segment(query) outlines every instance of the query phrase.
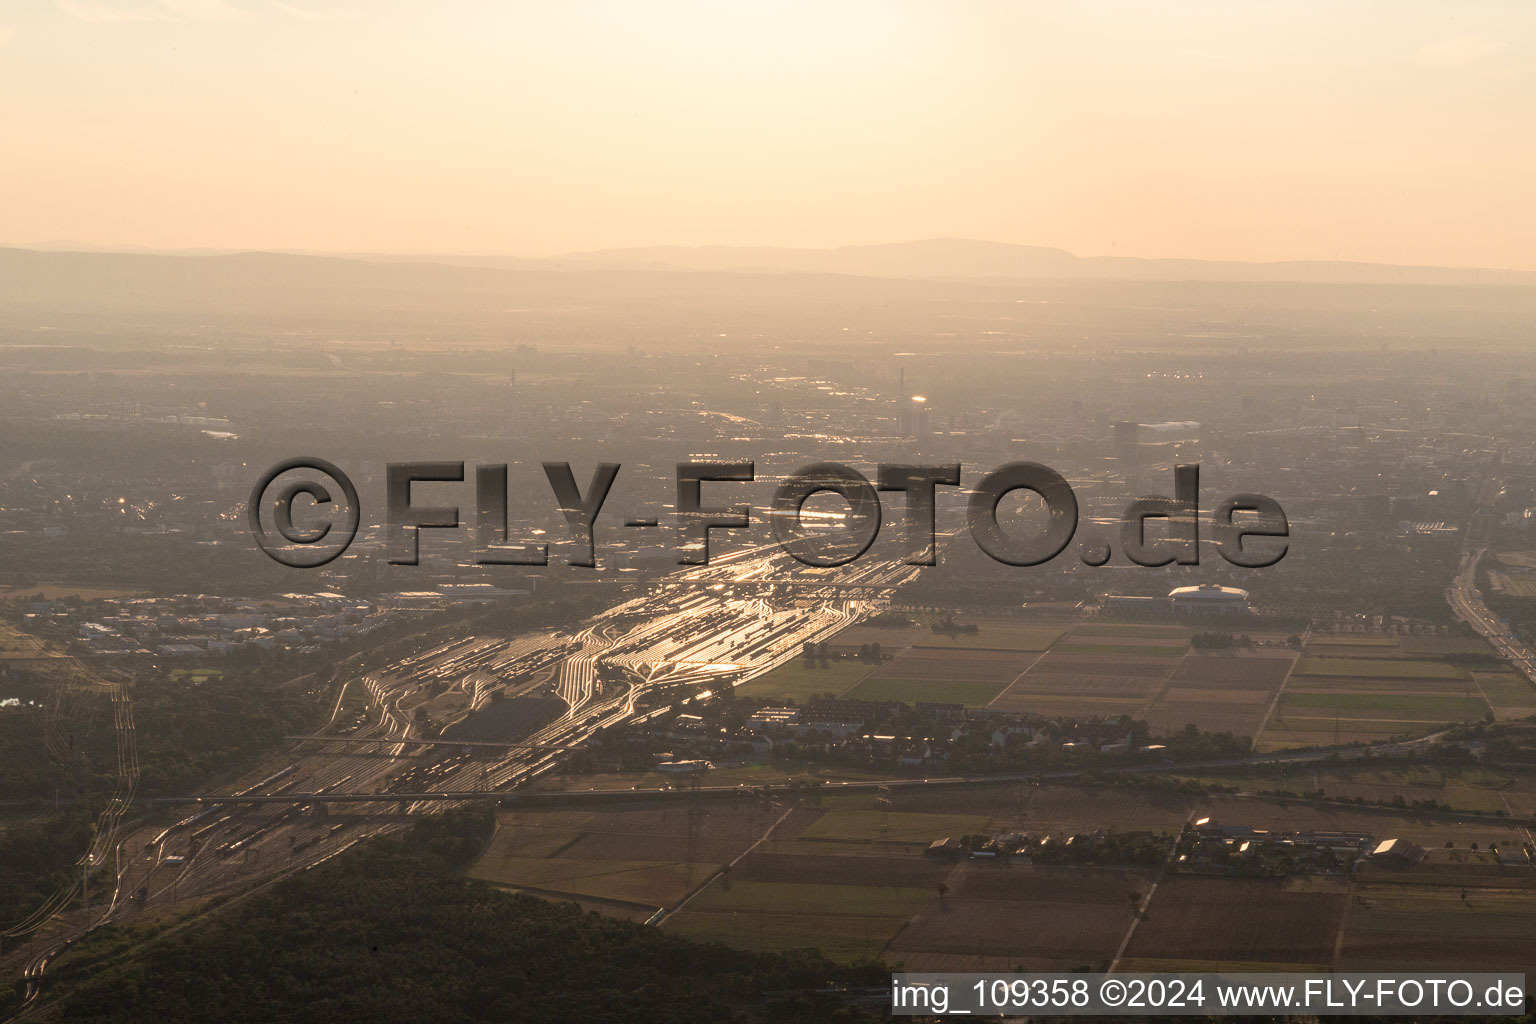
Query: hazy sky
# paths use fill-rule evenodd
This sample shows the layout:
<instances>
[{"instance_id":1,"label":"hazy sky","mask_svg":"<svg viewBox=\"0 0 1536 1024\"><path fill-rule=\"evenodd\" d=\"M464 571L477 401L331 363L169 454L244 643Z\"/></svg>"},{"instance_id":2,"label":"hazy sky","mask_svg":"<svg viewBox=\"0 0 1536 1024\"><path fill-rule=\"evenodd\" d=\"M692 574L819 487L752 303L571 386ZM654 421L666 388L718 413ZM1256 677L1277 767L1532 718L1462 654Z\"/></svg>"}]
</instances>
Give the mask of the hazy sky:
<instances>
[{"instance_id":1,"label":"hazy sky","mask_svg":"<svg viewBox=\"0 0 1536 1024\"><path fill-rule=\"evenodd\" d=\"M1336 258L1536 269L1536 3L1134 2L640 2L629 4L338 0L41 0L0 6L0 243L70 240L169 247L547 253L612 246L659 244L836 245L954 235L1062 247L1078 253L1256 259Z\"/></svg>"}]
</instances>

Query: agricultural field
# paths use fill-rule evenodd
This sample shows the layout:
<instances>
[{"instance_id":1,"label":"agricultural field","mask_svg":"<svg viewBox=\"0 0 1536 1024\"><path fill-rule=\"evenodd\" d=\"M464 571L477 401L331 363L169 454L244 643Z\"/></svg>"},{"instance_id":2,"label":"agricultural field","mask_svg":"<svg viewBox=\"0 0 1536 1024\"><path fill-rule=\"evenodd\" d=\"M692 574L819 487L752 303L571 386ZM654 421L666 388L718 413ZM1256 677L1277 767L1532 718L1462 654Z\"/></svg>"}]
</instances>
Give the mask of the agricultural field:
<instances>
[{"instance_id":1,"label":"agricultural field","mask_svg":"<svg viewBox=\"0 0 1536 1024\"><path fill-rule=\"evenodd\" d=\"M1310 648L1293 671L1297 677L1310 676L1404 680L1425 679L1465 679L1468 675L1464 669L1449 665L1442 661L1413 659L1397 657L1362 657L1355 653L1349 657L1319 656Z\"/></svg>"},{"instance_id":2,"label":"agricultural field","mask_svg":"<svg viewBox=\"0 0 1536 1024\"><path fill-rule=\"evenodd\" d=\"M1197 797L1169 791L1110 788L1063 784L996 783L961 787L927 788L910 787L892 791L890 798L893 810L933 814L973 815L989 819L989 830L1021 830L1040 836L1064 837L1114 825L1116 829L1177 833L1193 808Z\"/></svg>"},{"instance_id":3,"label":"agricultural field","mask_svg":"<svg viewBox=\"0 0 1536 1024\"><path fill-rule=\"evenodd\" d=\"M973 680L978 684L949 699L985 704L992 709L1035 713L1048 716L1127 715L1148 719L1155 736L1193 725L1205 730L1251 737L1258 732L1296 656L1283 648L1257 647L1239 651L1197 652L1189 648L1190 628L1171 626L1094 623L1078 625L1064 632L1047 649L1027 659L1006 659L997 651L947 652L942 660L922 657L936 652L920 649L909 650L846 694L850 697L900 699L944 699L927 687L881 687L880 680L894 677L954 680ZM1004 683L989 696L980 683Z\"/></svg>"},{"instance_id":4,"label":"agricultural field","mask_svg":"<svg viewBox=\"0 0 1536 1024\"><path fill-rule=\"evenodd\" d=\"M1374 742L1421 735L1448 723L1478 720L1491 710L1505 721L1536 713L1536 690L1498 668L1474 674L1455 660L1489 652L1480 640L1462 637L1325 634L1311 640L1299 657L1282 636L1256 635L1254 645L1222 650L1197 650L1189 645L1195 630L1182 626L1092 622L1067 626L984 619L977 633L949 637L919 626L895 629L854 626L828 643L835 652L877 642L889 660L870 670L865 663L834 658L831 669L805 668L798 661L742 686L743 695L803 699L832 690L851 700L951 703L1049 716L1130 716L1147 720L1154 736L1170 735L1188 726L1250 738L1260 753L1291 747Z\"/></svg>"},{"instance_id":5,"label":"agricultural field","mask_svg":"<svg viewBox=\"0 0 1536 1024\"><path fill-rule=\"evenodd\" d=\"M1052 647L1055 654L1142 658L1150 658L1181 657L1188 646L1182 642L1157 643L1142 641L1120 641L1106 639L1092 642L1077 640L1060 642Z\"/></svg>"},{"instance_id":6,"label":"agricultural field","mask_svg":"<svg viewBox=\"0 0 1536 1024\"><path fill-rule=\"evenodd\" d=\"M1337 891L1290 891L1280 879L1209 878L1177 875L1166 878L1155 892L1127 950L1127 969L1185 970L1189 971L1248 969L1261 965L1269 969L1302 970L1329 966L1349 896L1340 885ZM1145 967L1147 961L1156 961L1157 967Z\"/></svg>"},{"instance_id":7,"label":"agricultural field","mask_svg":"<svg viewBox=\"0 0 1536 1024\"><path fill-rule=\"evenodd\" d=\"M1480 672L1473 672L1474 683L1493 709L1496 720L1505 721L1522 719L1536 714L1536 689L1526 677L1513 671Z\"/></svg>"},{"instance_id":8,"label":"agricultural field","mask_svg":"<svg viewBox=\"0 0 1536 1024\"><path fill-rule=\"evenodd\" d=\"M816 946L838 960L880 957L913 970L1105 969L1129 933L1123 970L1401 970L1407 965L1477 969L1525 969L1517 959L1536 942L1536 870L1499 867L1486 848L1527 841L1516 824L1291 800L1078 785L996 784L898 787L885 796L862 792L816 794L796 808L751 798L706 797L697 802L614 804L594 810L501 811L496 835L469 875L635 921L666 909L662 928L693 938L763 951ZM1404 838L1429 850L1427 861L1402 870L1364 864L1355 874L1259 879L1169 874L1154 888L1158 867L1048 865L924 856L929 841L947 836L1017 830L1059 837L1105 828L1170 834L1197 817L1271 830L1323 829ZM1247 785L1338 790L1352 784L1363 794L1536 793L1536 781L1473 768L1448 766L1297 765ZM1145 911L1137 922L1132 893Z\"/></svg>"},{"instance_id":9,"label":"agricultural field","mask_svg":"<svg viewBox=\"0 0 1536 1024\"><path fill-rule=\"evenodd\" d=\"M1509 823L1461 821L1404 810L1314 803L1276 798L1255 798L1221 795L1209 795L1198 798L1195 816L1211 818L1214 822L1238 824L1275 831L1324 830L1352 832L1363 831L1381 838L1397 837L1406 839L1432 851L1442 849L1448 840L1458 849L1467 849L1475 842L1485 849L1488 845L1521 844L1529 841L1520 827ZM1263 786L1264 782L1256 781L1250 785ZM1536 870L1531 875L1536 882Z\"/></svg>"},{"instance_id":10,"label":"agricultural field","mask_svg":"<svg viewBox=\"0 0 1536 1024\"><path fill-rule=\"evenodd\" d=\"M942 898L932 900L892 944L887 958L904 962L908 970L975 969L1008 969L1021 964L1026 970L1105 969L1133 919L1129 895L1149 891L1153 872L1130 869L1051 867L973 862L959 864Z\"/></svg>"},{"instance_id":11,"label":"agricultural field","mask_svg":"<svg viewBox=\"0 0 1536 1024\"><path fill-rule=\"evenodd\" d=\"M1387 804L1399 799L1408 804L1429 800L1464 812L1525 814L1519 801L1524 798L1519 777L1482 768L1425 764L1410 766L1377 767L1301 765L1285 768L1266 768L1262 773L1207 773L1194 777L1201 781L1238 786L1246 790L1309 792L1320 789L1330 798L1359 799Z\"/></svg>"},{"instance_id":12,"label":"agricultural field","mask_svg":"<svg viewBox=\"0 0 1536 1024\"><path fill-rule=\"evenodd\" d=\"M899 701L909 704L924 702L943 703L959 703L971 707L985 707L1001 690L1004 684L971 680L930 680L918 678L886 678L875 676L866 679L842 694L845 699L876 701Z\"/></svg>"},{"instance_id":13,"label":"agricultural field","mask_svg":"<svg viewBox=\"0 0 1536 1024\"><path fill-rule=\"evenodd\" d=\"M664 929L700 941L712 941L754 950L777 950L816 947L835 959L877 958L910 918L936 895L932 889L917 886L820 883L739 879L733 873L712 882L665 922Z\"/></svg>"},{"instance_id":14,"label":"agricultural field","mask_svg":"<svg viewBox=\"0 0 1536 1024\"><path fill-rule=\"evenodd\" d=\"M802 702L827 693L842 694L875 669L874 665L848 658L829 658L828 668L821 668L819 662L813 667L807 667L803 659L797 658L737 687L735 692L744 697L792 700Z\"/></svg>"},{"instance_id":15,"label":"agricultural field","mask_svg":"<svg viewBox=\"0 0 1536 1024\"><path fill-rule=\"evenodd\" d=\"M1204 731L1230 732L1238 736L1252 737L1257 734L1295 661L1294 655L1282 652L1244 653L1190 654L1170 677L1167 687L1147 710L1145 716L1154 735L1173 733L1192 723Z\"/></svg>"},{"instance_id":16,"label":"agricultural field","mask_svg":"<svg viewBox=\"0 0 1536 1024\"><path fill-rule=\"evenodd\" d=\"M1490 570L1488 574L1490 583L1494 591L1511 597L1520 598L1536 597L1536 572L1527 567L1510 571Z\"/></svg>"},{"instance_id":17,"label":"agricultural field","mask_svg":"<svg viewBox=\"0 0 1536 1024\"><path fill-rule=\"evenodd\" d=\"M1478 720L1494 709L1474 673L1446 659L1489 652L1485 645L1465 638L1365 637L1331 636L1308 643L1254 745L1261 752L1293 747L1373 742L1423 735L1445 724ZM1494 682L1501 701L1525 699L1519 690Z\"/></svg>"},{"instance_id":18,"label":"agricultural field","mask_svg":"<svg viewBox=\"0 0 1536 1024\"><path fill-rule=\"evenodd\" d=\"M1536 889L1483 887L1464 890L1455 886L1357 884L1354 888L1340 952L1339 969L1355 971L1448 970L1493 971L1529 971L1531 963L1530 951L1536 948Z\"/></svg>"},{"instance_id":19,"label":"agricultural field","mask_svg":"<svg viewBox=\"0 0 1536 1024\"><path fill-rule=\"evenodd\" d=\"M1042 656L988 705L999 710L1024 711L1048 715L1089 715L1138 714L1155 698L1179 663L1183 653L1172 656L1151 656L1060 653L1055 647Z\"/></svg>"},{"instance_id":20,"label":"agricultural field","mask_svg":"<svg viewBox=\"0 0 1536 1024\"><path fill-rule=\"evenodd\" d=\"M1188 641L1195 631L1185 626L1119 623L1092 623L1077 625L1071 630L1075 638L1112 638L1138 640L1148 640L1152 639Z\"/></svg>"},{"instance_id":21,"label":"agricultural field","mask_svg":"<svg viewBox=\"0 0 1536 1024\"><path fill-rule=\"evenodd\" d=\"M1105 624L1089 624L1073 627L989 703L993 709L1023 711L1051 716L1072 715L1131 715L1139 717L1163 690L1169 677L1176 671L1187 650L1189 631L1176 627Z\"/></svg>"},{"instance_id":22,"label":"agricultural field","mask_svg":"<svg viewBox=\"0 0 1536 1024\"><path fill-rule=\"evenodd\" d=\"M977 632L950 634L934 632L930 626L923 625L901 628L885 628L856 624L838 634L827 642L830 650L856 650L864 644L878 643L887 654L915 647L943 650L985 650L1037 652L1047 649L1070 628L1065 624L1022 623L1011 619L967 618L965 623L977 625Z\"/></svg>"},{"instance_id":23,"label":"agricultural field","mask_svg":"<svg viewBox=\"0 0 1536 1024\"><path fill-rule=\"evenodd\" d=\"M899 700L909 703L924 701L984 706L1040 656L1032 652L975 648L956 651L910 646L842 695L849 699L880 700Z\"/></svg>"},{"instance_id":24,"label":"agricultural field","mask_svg":"<svg viewBox=\"0 0 1536 1024\"><path fill-rule=\"evenodd\" d=\"M761 837L781 813L756 801L715 799L699 803L692 814L683 805L597 811L505 811L498 815L498 828L486 850L467 872L471 877L538 894L579 899L646 916L658 908L679 901Z\"/></svg>"},{"instance_id":25,"label":"agricultural field","mask_svg":"<svg viewBox=\"0 0 1536 1024\"><path fill-rule=\"evenodd\" d=\"M1005 620L983 620L977 622L979 632L951 635L928 632L926 636L916 641L915 645L943 650L972 649L1005 650L1037 652L1049 649L1067 630L1067 626L1031 625Z\"/></svg>"},{"instance_id":26,"label":"agricultural field","mask_svg":"<svg viewBox=\"0 0 1536 1024\"><path fill-rule=\"evenodd\" d=\"M947 814L837 808L825 811L820 818L804 830L799 837L802 841L826 841L844 843L919 844L925 846L934 839L979 832L987 829L989 818L984 815Z\"/></svg>"}]
</instances>

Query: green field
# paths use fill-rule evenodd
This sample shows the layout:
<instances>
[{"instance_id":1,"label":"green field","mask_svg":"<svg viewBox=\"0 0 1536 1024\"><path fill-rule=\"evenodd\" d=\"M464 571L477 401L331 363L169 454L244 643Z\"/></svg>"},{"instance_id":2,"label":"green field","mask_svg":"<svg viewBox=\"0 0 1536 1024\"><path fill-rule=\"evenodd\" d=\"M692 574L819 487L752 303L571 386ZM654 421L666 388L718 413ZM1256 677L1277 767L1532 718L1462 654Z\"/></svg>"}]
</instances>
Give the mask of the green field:
<instances>
[{"instance_id":1,"label":"green field","mask_svg":"<svg viewBox=\"0 0 1536 1024\"><path fill-rule=\"evenodd\" d=\"M1130 657L1177 657L1184 654L1186 647L1184 643L1148 644L1119 644L1063 642L1054 646L1051 650L1052 655L1067 654Z\"/></svg>"},{"instance_id":2,"label":"green field","mask_svg":"<svg viewBox=\"0 0 1536 1024\"><path fill-rule=\"evenodd\" d=\"M1351 635L1347 634L1318 633L1313 635L1311 644L1370 647L1400 648L1400 642L1397 637Z\"/></svg>"},{"instance_id":3,"label":"green field","mask_svg":"<svg viewBox=\"0 0 1536 1024\"><path fill-rule=\"evenodd\" d=\"M1008 686L1008 682L987 682L963 680L883 679L871 678L863 681L841 695L844 699L876 701L899 701L911 704L920 702L959 703L974 707L984 706Z\"/></svg>"},{"instance_id":4,"label":"green field","mask_svg":"<svg viewBox=\"0 0 1536 1024\"><path fill-rule=\"evenodd\" d=\"M1536 708L1536 689L1522 676L1512 673L1475 673L1478 685L1494 708L1511 708L1530 713L1528 709Z\"/></svg>"},{"instance_id":5,"label":"green field","mask_svg":"<svg viewBox=\"0 0 1536 1024\"><path fill-rule=\"evenodd\" d=\"M926 844L938 839L980 832L988 826L989 818L983 816L837 809L828 811L801 834L803 839L847 842L918 843Z\"/></svg>"},{"instance_id":6,"label":"green field","mask_svg":"<svg viewBox=\"0 0 1536 1024\"><path fill-rule=\"evenodd\" d=\"M1302 657L1293 671L1293 675L1347 677L1420 679L1466 679L1468 674L1464 670L1438 661L1399 659L1338 658L1332 657Z\"/></svg>"},{"instance_id":7,"label":"green field","mask_svg":"<svg viewBox=\"0 0 1536 1024\"><path fill-rule=\"evenodd\" d=\"M1010 624L993 624L984 622L978 624L978 632L957 634L953 637L936 632L914 643L913 647L926 648L987 649L1029 651L1044 651L1057 641L1065 631L1065 627L1030 626Z\"/></svg>"},{"instance_id":8,"label":"green field","mask_svg":"<svg viewBox=\"0 0 1536 1024\"><path fill-rule=\"evenodd\" d=\"M1279 713L1308 710L1350 712L1352 717L1360 717L1359 712L1369 712L1363 717L1410 718L1436 721L1458 721L1481 717L1488 709L1485 701L1475 697L1429 696L1333 692L1288 692L1282 695Z\"/></svg>"},{"instance_id":9,"label":"green field","mask_svg":"<svg viewBox=\"0 0 1536 1024\"><path fill-rule=\"evenodd\" d=\"M797 659L736 687L736 693L743 696L763 698L778 698L805 702L823 693L840 694L875 669L874 665L849 659L830 659L828 668L807 668L803 659Z\"/></svg>"},{"instance_id":10,"label":"green field","mask_svg":"<svg viewBox=\"0 0 1536 1024\"><path fill-rule=\"evenodd\" d=\"M733 882L719 878L687 904L685 909L666 921L664 928L696 940L721 942L738 948L765 950L816 947L833 958L852 959L878 956L903 925L935 896L928 888L768 882Z\"/></svg>"}]
</instances>

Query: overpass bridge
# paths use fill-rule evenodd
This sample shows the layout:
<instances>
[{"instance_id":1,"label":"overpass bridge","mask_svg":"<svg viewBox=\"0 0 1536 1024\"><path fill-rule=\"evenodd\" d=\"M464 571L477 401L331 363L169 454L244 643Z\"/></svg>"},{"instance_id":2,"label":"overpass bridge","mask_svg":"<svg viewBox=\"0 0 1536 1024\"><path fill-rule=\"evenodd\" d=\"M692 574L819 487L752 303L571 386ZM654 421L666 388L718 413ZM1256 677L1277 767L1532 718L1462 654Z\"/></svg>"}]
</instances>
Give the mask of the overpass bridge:
<instances>
[{"instance_id":1,"label":"overpass bridge","mask_svg":"<svg viewBox=\"0 0 1536 1024\"><path fill-rule=\"evenodd\" d=\"M515 742L459 740L444 737L428 738L352 737L316 735L288 735L283 738L287 741L301 744L307 742L331 744L336 743L359 746L448 747L453 748L484 749L500 751L533 750L566 751L584 749L578 745L559 745Z\"/></svg>"}]
</instances>

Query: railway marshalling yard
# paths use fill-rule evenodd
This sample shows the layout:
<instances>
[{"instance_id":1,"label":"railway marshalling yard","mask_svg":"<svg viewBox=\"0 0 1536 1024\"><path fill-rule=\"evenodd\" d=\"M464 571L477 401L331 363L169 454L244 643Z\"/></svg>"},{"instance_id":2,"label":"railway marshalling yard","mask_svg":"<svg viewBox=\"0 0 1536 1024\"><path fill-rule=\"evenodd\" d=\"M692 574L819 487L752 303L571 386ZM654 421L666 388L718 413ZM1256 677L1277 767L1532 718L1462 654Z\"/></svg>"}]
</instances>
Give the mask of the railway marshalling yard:
<instances>
[{"instance_id":1,"label":"railway marshalling yard","mask_svg":"<svg viewBox=\"0 0 1536 1024\"><path fill-rule=\"evenodd\" d=\"M355 730L338 702L337 727L351 734L240 786L251 794L493 792L519 785L544 797L499 811L497 834L468 874L484 881L729 945L775 949L814 946L844 960L878 956L914 969L1315 967L1520 969L1536 941L1536 870L1496 864L1486 850L1531 844L1523 823L1536 814L1532 777L1468 767L1406 767L1312 760L1174 774L1161 787L1121 788L1047 779L837 791L837 781L875 781L876 773L767 763L721 768L707 782L735 792L651 793L663 777L649 773L559 778L560 753L606 726L641 716L644 692L667 683L724 683L748 665L739 695L767 702L831 693L850 699L924 701L1051 715L1144 717L1156 736L1192 725L1248 738L1256 754L1429 736L1453 722L1517 719L1536 713L1536 690L1471 640L1440 636L1252 634L1250 644L1214 652L1195 646L1196 631L1182 626L978 619L975 632L872 628L848 600L778 599L761 589L726 602L695 588L678 588L606 614L577 633L460 641L414 655L360 681L367 705ZM429 806L406 800L383 804L212 806L159 831L130 835L108 917L116 921L173 913L191 898L238 890L276 871L318 861ZM945 860L923 856L929 842L949 836L1022 832L1059 841L1100 830L1148 833L1167 846L1187 823L1204 817L1279 831L1317 828L1407 839L1432 851L1417 869L1238 879L1167 870L1168 857L1142 864ZM419 714L452 722L493 708L512 717L528 711L526 747L490 757L411 744ZM886 657L878 663L838 657L812 668L795 654L807 640L838 654L878 642ZM1220 784L1243 792L1323 790L1332 801L1180 791L1177 783ZM827 782L809 798L758 788L792 774ZM1343 804L1354 798L1452 806L1456 814ZM629 790L610 799L582 799L561 789ZM721 582L758 570L749 563L713 569ZM603 662L624 664L623 684L601 676ZM558 700L552 718L535 705Z\"/></svg>"}]
</instances>

